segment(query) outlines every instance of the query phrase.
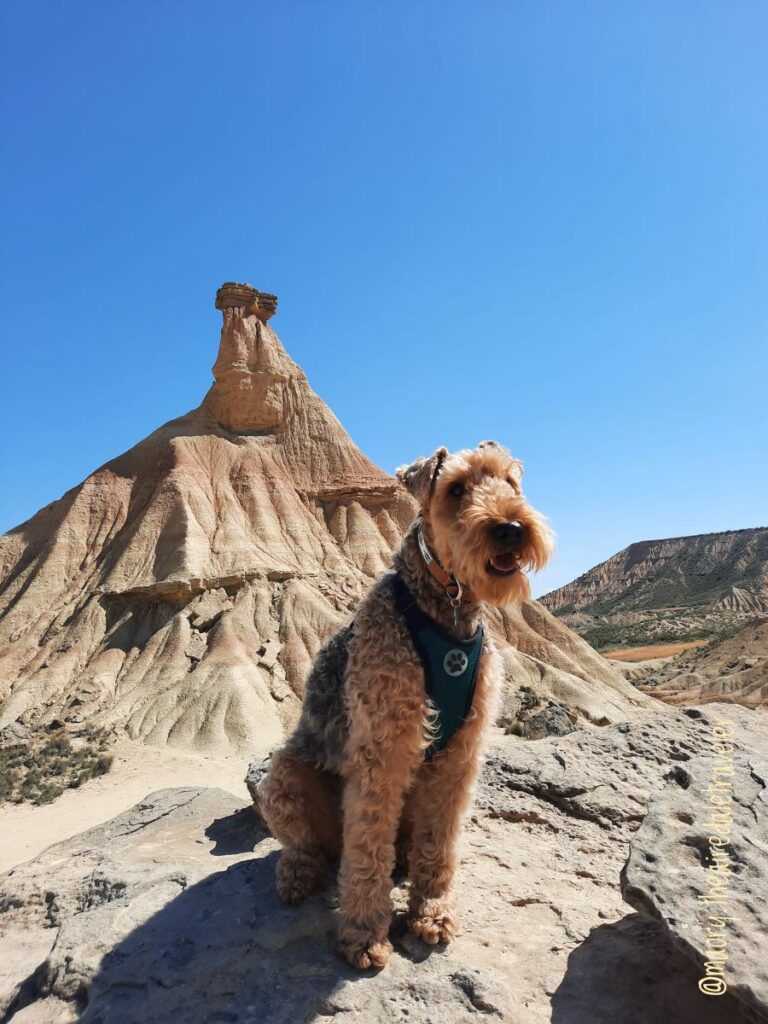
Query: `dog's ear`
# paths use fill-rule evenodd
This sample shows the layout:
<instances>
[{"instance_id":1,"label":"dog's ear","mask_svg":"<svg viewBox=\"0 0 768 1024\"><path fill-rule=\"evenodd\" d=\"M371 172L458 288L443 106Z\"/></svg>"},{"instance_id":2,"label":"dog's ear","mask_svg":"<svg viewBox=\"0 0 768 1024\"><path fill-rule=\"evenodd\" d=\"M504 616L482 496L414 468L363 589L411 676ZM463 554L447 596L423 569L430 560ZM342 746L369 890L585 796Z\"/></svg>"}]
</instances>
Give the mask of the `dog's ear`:
<instances>
[{"instance_id":1,"label":"dog's ear","mask_svg":"<svg viewBox=\"0 0 768 1024\"><path fill-rule=\"evenodd\" d=\"M422 508L427 506L434 489L434 485L443 463L448 454L447 448L441 447L429 458L420 457L413 464L398 468L396 472L397 478L416 499Z\"/></svg>"}]
</instances>

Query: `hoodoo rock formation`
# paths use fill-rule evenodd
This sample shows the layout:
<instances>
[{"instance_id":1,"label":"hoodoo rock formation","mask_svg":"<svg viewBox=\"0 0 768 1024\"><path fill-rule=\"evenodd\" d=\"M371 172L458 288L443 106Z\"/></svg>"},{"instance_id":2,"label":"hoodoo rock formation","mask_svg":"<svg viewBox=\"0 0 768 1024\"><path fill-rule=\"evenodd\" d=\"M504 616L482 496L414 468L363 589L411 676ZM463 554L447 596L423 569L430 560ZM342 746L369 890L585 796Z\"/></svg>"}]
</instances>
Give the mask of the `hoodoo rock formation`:
<instances>
[{"instance_id":1,"label":"hoodoo rock formation","mask_svg":"<svg viewBox=\"0 0 768 1024\"><path fill-rule=\"evenodd\" d=\"M165 425L0 539L0 726L20 735L55 721L113 726L142 742L210 752L262 753L279 740L298 714L305 675L317 649L347 615L371 580L389 565L391 552L415 512L412 500L393 477L376 467L354 444L331 411L314 392L269 325L278 299L245 285L227 283L215 296L224 319L213 384L200 407ZM631 706L650 702L583 641L534 601L493 618L493 627L502 643L511 689L526 686L565 705L575 717L599 723L620 720ZM420 452L402 452L404 462Z\"/></svg>"},{"instance_id":2,"label":"hoodoo rock formation","mask_svg":"<svg viewBox=\"0 0 768 1024\"><path fill-rule=\"evenodd\" d=\"M508 693L462 840L457 896L464 932L446 949L428 949L404 928L407 888L395 884L394 958L387 969L363 980L332 951L337 894L333 883L299 908L279 905L274 884L276 844L239 796L189 783L186 765L203 759L152 751L157 760L182 761L182 786L151 793L86 830L73 814L72 833L0 876L0 1016L10 1024L253 1021L281 1024L337 1018L351 1024L499 1021L503 1024L593 1024L663 1020L673 1024L745 1024L768 1019L768 981L759 956L764 930L766 727L763 713L715 703L681 711L643 693L541 604L532 601L489 616L507 671ZM106 726L146 744L237 757L251 786L264 770L267 752L295 721L310 660L381 570L416 510L407 492L361 453L288 355L269 324L278 300L247 285L229 283L216 294L224 320L213 385L199 408L163 426L0 540L0 730L17 739L54 724ZM729 988L718 1000L703 996L696 985L706 969L707 921L696 901L709 882L705 793L715 730L726 722L735 772L731 856L740 920L725 930L731 956L724 973ZM709 661L752 674L762 662L740 647L709 652ZM763 644L761 622L749 643ZM94 788L76 793L87 805Z\"/></svg>"}]
</instances>

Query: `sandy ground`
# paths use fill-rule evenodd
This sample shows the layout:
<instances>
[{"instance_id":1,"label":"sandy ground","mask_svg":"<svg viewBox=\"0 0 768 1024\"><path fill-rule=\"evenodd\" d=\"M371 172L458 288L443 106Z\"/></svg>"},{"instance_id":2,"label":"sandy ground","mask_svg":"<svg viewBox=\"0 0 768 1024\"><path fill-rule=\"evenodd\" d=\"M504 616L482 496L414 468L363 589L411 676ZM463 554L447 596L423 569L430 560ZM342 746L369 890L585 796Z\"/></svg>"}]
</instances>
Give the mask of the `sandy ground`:
<instances>
[{"instance_id":1,"label":"sandy ground","mask_svg":"<svg viewBox=\"0 0 768 1024\"><path fill-rule=\"evenodd\" d=\"M151 792L169 787L192 786L219 787L249 800L244 781L248 758L215 759L120 741L109 749L114 757L113 767L107 775L90 781L76 790L69 790L51 804L41 806L0 804L0 873L35 857L46 848L111 818L132 806Z\"/></svg>"},{"instance_id":2,"label":"sandy ground","mask_svg":"<svg viewBox=\"0 0 768 1024\"><path fill-rule=\"evenodd\" d=\"M705 640L662 644L645 646L627 649L619 649L605 652L603 656L609 660L628 661L632 662L673 656L690 649L706 646L709 641Z\"/></svg>"}]
</instances>

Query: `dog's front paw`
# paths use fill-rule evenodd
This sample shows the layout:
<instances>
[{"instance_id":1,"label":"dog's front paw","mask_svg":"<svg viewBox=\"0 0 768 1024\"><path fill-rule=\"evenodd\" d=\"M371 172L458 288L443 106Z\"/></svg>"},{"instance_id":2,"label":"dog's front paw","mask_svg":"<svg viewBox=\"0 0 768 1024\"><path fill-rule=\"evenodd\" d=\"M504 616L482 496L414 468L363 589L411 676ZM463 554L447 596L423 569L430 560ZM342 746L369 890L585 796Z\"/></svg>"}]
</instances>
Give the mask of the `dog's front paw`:
<instances>
[{"instance_id":1,"label":"dog's front paw","mask_svg":"<svg viewBox=\"0 0 768 1024\"><path fill-rule=\"evenodd\" d=\"M283 849L276 868L276 882L278 894L282 902L291 905L301 902L323 885L328 874L328 863L322 852L291 849Z\"/></svg>"},{"instance_id":2,"label":"dog's front paw","mask_svg":"<svg viewBox=\"0 0 768 1024\"><path fill-rule=\"evenodd\" d=\"M393 952L393 946L388 938L381 938L361 927L344 923L339 929L339 951L353 967L363 970L383 968L388 962Z\"/></svg>"},{"instance_id":3,"label":"dog's front paw","mask_svg":"<svg viewBox=\"0 0 768 1024\"><path fill-rule=\"evenodd\" d=\"M435 899L422 901L417 908L411 910L408 920L408 926L411 931L426 943L430 945L445 944L450 943L456 936L459 930L458 921L453 906L446 901Z\"/></svg>"}]
</instances>

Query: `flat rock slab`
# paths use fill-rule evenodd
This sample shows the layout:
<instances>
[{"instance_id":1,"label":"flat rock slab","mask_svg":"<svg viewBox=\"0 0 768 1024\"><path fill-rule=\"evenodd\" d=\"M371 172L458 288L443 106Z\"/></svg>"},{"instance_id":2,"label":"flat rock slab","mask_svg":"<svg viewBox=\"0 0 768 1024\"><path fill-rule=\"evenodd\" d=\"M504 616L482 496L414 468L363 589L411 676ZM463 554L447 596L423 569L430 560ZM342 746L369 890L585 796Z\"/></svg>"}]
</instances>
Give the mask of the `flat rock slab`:
<instances>
[{"instance_id":1,"label":"flat rock slab","mask_svg":"<svg viewBox=\"0 0 768 1024\"><path fill-rule=\"evenodd\" d=\"M737 1024L750 1018L730 993L713 1000L697 991L697 966L677 949L665 923L625 911L618 878L650 795L663 789L665 777L694 761L706 738L713 712L709 707L697 717L677 711L641 712L630 723L531 742L507 736L491 752L463 841L457 893L464 933L447 949L426 947L404 929L407 888L395 886L394 958L383 972L361 976L335 955L334 943L337 894L334 884L298 909L279 904L273 879L279 845L263 831L251 807L219 789L161 790L111 821L56 846L0 878L0 934L14 957L1 974L0 1020L22 1024L83 1020L84 1024L242 1024L293 1024L336 1019L353 1024L475 1024L483 1020L525 1024L657 1024ZM733 708L740 732L757 748L756 716Z\"/></svg>"},{"instance_id":2,"label":"flat rock slab","mask_svg":"<svg viewBox=\"0 0 768 1024\"><path fill-rule=\"evenodd\" d=\"M717 705L718 711L707 708L706 742L700 754L670 773L663 788L652 795L647 813L632 842L630 855L622 874L622 892L629 905L663 922L675 946L692 958L702 991L716 997L729 990L757 1020L768 1020L768 819L766 742L768 738L768 719L758 711L751 720L763 730L762 744L739 725L745 714Z\"/></svg>"}]
</instances>

